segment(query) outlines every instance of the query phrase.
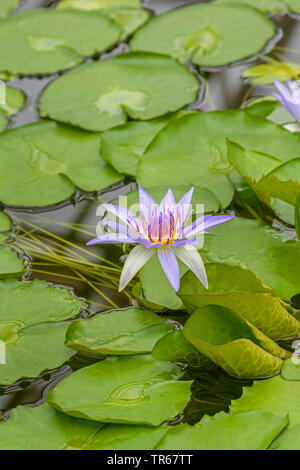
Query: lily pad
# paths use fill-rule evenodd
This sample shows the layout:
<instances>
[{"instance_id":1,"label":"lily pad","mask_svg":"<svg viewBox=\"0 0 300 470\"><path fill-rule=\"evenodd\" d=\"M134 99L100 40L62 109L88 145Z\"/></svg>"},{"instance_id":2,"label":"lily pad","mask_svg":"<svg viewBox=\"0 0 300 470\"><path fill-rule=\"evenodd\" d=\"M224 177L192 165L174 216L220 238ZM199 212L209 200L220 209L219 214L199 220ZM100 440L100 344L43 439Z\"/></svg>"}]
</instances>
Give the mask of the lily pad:
<instances>
[{"instance_id":1,"label":"lily pad","mask_svg":"<svg viewBox=\"0 0 300 470\"><path fill-rule=\"evenodd\" d=\"M279 371L282 365L282 361L279 357L284 357L284 351L272 341L263 335L249 323L236 313L227 308L215 305L209 305L196 310L186 323L183 330L184 335L200 352L208 357L231 375L243 377L261 377L273 375Z\"/></svg>"},{"instance_id":2,"label":"lily pad","mask_svg":"<svg viewBox=\"0 0 300 470\"><path fill-rule=\"evenodd\" d=\"M205 364L209 362L209 359L202 354L186 339L181 331L174 331L168 333L158 340L153 349L152 354L155 359L162 360L166 360L181 363L186 363L192 366L200 366Z\"/></svg>"},{"instance_id":3,"label":"lily pad","mask_svg":"<svg viewBox=\"0 0 300 470\"><path fill-rule=\"evenodd\" d=\"M39 122L7 131L0 136L0 150L1 154L0 169L0 200L7 205L36 206L42 206L57 203L71 196L75 191L75 185L86 191L97 191L121 180L122 176L117 173L99 157L100 135L93 135L49 122Z\"/></svg>"},{"instance_id":4,"label":"lily pad","mask_svg":"<svg viewBox=\"0 0 300 470\"><path fill-rule=\"evenodd\" d=\"M6 362L0 366L0 384L9 384L23 377L34 377L44 370L49 370L59 366L63 363L73 354L72 350L67 348L64 344L66 332L70 323L61 321L77 315L80 311L82 306L82 301L74 297L68 289L53 287L42 281L22 282L15 280L0 281L0 340L6 344Z\"/></svg>"},{"instance_id":5,"label":"lily pad","mask_svg":"<svg viewBox=\"0 0 300 470\"><path fill-rule=\"evenodd\" d=\"M284 380L280 375L267 380L254 382L253 386L249 387L245 387L242 397L233 401L230 408L233 413L238 413L256 410L274 414L275 416L284 417L288 414L290 422L290 427L300 423L299 392L300 394L300 381L290 381Z\"/></svg>"},{"instance_id":6,"label":"lily pad","mask_svg":"<svg viewBox=\"0 0 300 470\"><path fill-rule=\"evenodd\" d=\"M208 416L204 416L201 421L193 426L185 424L181 424L177 426L173 426L163 438L156 448L158 450L266 450L275 437L285 428L288 423L288 416L282 417L275 416L270 413L263 413L259 411L253 411L246 413L241 413L233 415L221 412L212 417Z\"/></svg>"},{"instance_id":7,"label":"lily pad","mask_svg":"<svg viewBox=\"0 0 300 470\"><path fill-rule=\"evenodd\" d=\"M180 185L183 181L188 185L193 185L203 187L213 192L224 208L230 204L234 194L234 188L229 178L232 173L232 168L227 159L226 139L230 139L246 148L254 151L268 153L282 162L293 159L300 154L300 135L292 133L266 119L260 118L243 110L227 110L221 111L190 114L172 122L163 129L145 151L140 160L137 175L137 181L143 187L149 187L164 185Z\"/></svg>"},{"instance_id":8,"label":"lily pad","mask_svg":"<svg viewBox=\"0 0 300 470\"><path fill-rule=\"evenodd\" d=\"M4 280L0 282L0 321L6 323L11 321L15 321L27 327L43 322L53 322L66 320L79 314L83 305L82 301L74 296L69 289L58 287L54 287L43 281L36 280L28 282L13 280Z\"/></svg>"},{"instance_id":9,"label":"lily pad","mask_svg":"<svg viewBox=\"0 0 300 470\"><path fill-rule=\"evenodd\" d=\"M18 253L14 250L7 246L0 246L0 279L9 275L20 277L23 273L25 268L24 260L18 256ZM6 239L6 237L2 237L2 241Z\"/></svg>"},{"instance_id":10,"label":"lily pad","mask_svg":"<svg viewBox=\"0 0 300 470\"><path fill-rule=\"evenodd\" d=\"M60 11L53 9L38 9L19 12L1 21L0 42L0 70L18 75L49 74L70 68L83 62L85 57L92 56L105 50L119 39L121 32L117 25L99 12L87 12L75 10ZM82 32L79 36L78 31Z\"/></svg>"},{"instance_id":11,"label":"lily pad","mask_svg":"<svg viewBox=\"0 0 300 470\"><path fill-rule=\"evenodd\" d=\"M295 381L299 381L300 379L300 365L297 359L295 362L295 358L291 358L284 361L281 370L281 376L286 380Z\"/></svg>"},{"instance_id":12,"label":"lily pad","mask_svg":"<svg viewBox=\"0 0 300 470\"><path fill-rule=\"evenodd\" d=\"M73 416L102 422L147 424L156 426L167 420L172 419L183 410L190 398L190 388L191 382L183 381L175 381L184 374L175 363L164 361L155 361L151 355L137 355L139 356L110 357L105 360L79 370L59 383L48 395L47 401L60 410Z\"/></svg>"},{"instance_id":13,"label":"lily pad","mask_svg":"<svg viewBox=\"0 0 300 470\"><path fill-rule=\"evenodd\" d=\"M0 18L4 18L18 6L21 0L1 0L0 11Z\"/></svg>"},{"instance_id":14,"label":"lily pad","mask_svg":"<svg viewBox=\"0 0 300 470\"><path fill-rule=\"evenodd\" d=\"M0 232L5 232L10 230L11 226L11 221L10 217L6 214L2 212L0 212Z\"/></svg>"},{"instance_id":15,"label":"lily pad","mask_svg":"<svg viewBox=\"0 0 300 470\"><path fill-rule=\"evenodd\" d=\"M0 368L0 385L8 385L22 378L30 378L35 377L44 371L53 369L60 366L73 355L73 351L65 346L64 343L66 332L71 322L46 322L26 327L23 323L16 320L16 316L13 313L9 321L0 321L0 341L5 343L5 364L1 363Z\"/></svg>"},{"instance_id":16,"label":"lily pad","mask_svg":"<svg viewBox=\"0 0 300 470\"><path fill-rule=\"evenodd\" d=\"M9 420L0 420L1 439L0 446L0 450L64 450L70 447L80 447L93 436L102 425L94 422L73 418L64 414L59 412L47 404L42 405L34 408L24 406L20 406L13 410Z\"/></svg>"},{"instance_id":17,"label":"lily pad","mask_svg":"<svg viewBox=\"0 0 300 470\"><path fill-rule=\"evenodd\" d=\"M219 4L229 4L231 5L236 3L239 4L243 4L251 6L256 8L266 13L288 13L289 11L296 12L300 13L300 8L298 0L217 0L216 3Z\"/></svg>"},{"instance_id":18,"label":"lily pad","mask_svg":"<svg viewBox=\"0 0 300 470\"><path fill-rule=\"evenodd\" d=\"M164 323L162 318L150 311L133 308L113 311L107 314L99 314L92 318L74 322L70 327L67 333L66 340L66 345L86 355L96 356L107 355L127 355L151 352L155 344L159 339L173 328L173 325L169 323Z\"/></svg>"},{"instance_id":19,"label":"lily pad","mask_svg":"<svg viewBox=\"0 0 300 470\"><path fill-rule=\"evenodd\" d=\"M210 230L217 237L205 237L205 242L204 247L201 253L207 261L217 263L223 263L244 268L250 270L261 280L263 284L275 290L278 295L284 299L288 299L299 293L300 279L300 275L298 267L300 262L300 243L290 238L279 230L268 227L255 220L244 219L236 217L228 224L216 227Z\"/></svg>"},{"instance_id":20,"label":"lily pad","mask_svg":"<svg viewBox=\"0 0 300 470\"><path fill-rule=\"evenodd\" d=\"M8 116L11 116L17 113L23 106L25 102L25 97L24 93L20 90L14 87L6 86L3 90L3 85L0 89L0 97L3 99L0 99L0 132L5 128L8 122Z\"/></svg>"},{"instance_id":21,"label":"lily pad","mask_svg":"<svg viewBox=\"0 0 300 470\"><path fill-rule=\"evenodd\" d=\"M272 443L269 448L269 450L300 450L300 424L296 425L291 428L280 434L278 438L272 442Z\"/></svg>"},{"instance_id":22,"label":"lily pad","mask_svg":"<svg viewBox=\"0 0 300 470\"><path fill-rule=\"evenodd\" d=\"M275 340L283 339L293 337L300 333L300 324L285 308L281 300L275 295L273 291L265 287L261 282L253 273L238 266L232 266L224 264L217 264L211 263L206 265L206 271L208 279L208 289L205 289L199 280L189 271L183 276L179 293L180 297L188 311L191 313L200 307L211 304L223 306L231 309L253 324L266 335Z\"/></svg>"},{"instance_id":23,"label":"lily pad","mask_svg":"<svg viewBox=\"0 0 300 470\"><path fill-rule=\"evenodd\" d=\"M247 104L246 108L247 112L255 113L257 116L264 117L268 119L277 124L283 125L294 121L293 117L282 104L278 102L278 100L271 96L266 96L252 100Z\"/></svg>"},{"instance_id":24,"label":"lily pad","mask_svg":"<svg viewBox=\"0 0 300 470\"><path fill-rule=\"evenodd\" d=\"M105 61L89 63L83 65L57 79L48 86L40 98L39 104L41 116L75 125L91 131L103 131L120 125L126 122L128 118L139 120L148 120L175 111L192 102L196 99L199 88L199 84L195 76L185 67L170 57L155 54L135 52L129 52ZM81 87L84 81L85 86ZM78 103L75 107L74 102Z\"/></svg>"},{"instance_id":25,"label":"lily pad","mask_svg":"<svg viewBox=\"0 0 300 470\"><path fill-rule=\"evenodd\" d=\"M249 57L261 51L275 34L275 27L271 20L259 11L244 5L233 5L201 4L173 10L154 17L136 33L130 43L132 49L136 50L156 52L170 55L185 63L190 60L197 65L204 66L223 66ZM255 29L256 34L252 35Z\"/></svg>"}]
</instances>

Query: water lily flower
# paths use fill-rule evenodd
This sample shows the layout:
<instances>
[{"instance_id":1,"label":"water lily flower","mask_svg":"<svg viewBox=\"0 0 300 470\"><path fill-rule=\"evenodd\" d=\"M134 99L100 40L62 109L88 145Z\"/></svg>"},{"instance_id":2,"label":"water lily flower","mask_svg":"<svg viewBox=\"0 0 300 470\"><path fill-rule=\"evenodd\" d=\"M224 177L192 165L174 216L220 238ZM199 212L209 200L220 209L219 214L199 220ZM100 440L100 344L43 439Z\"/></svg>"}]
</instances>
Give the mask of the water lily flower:
<instances>
[{"instance_id":1,"label":"water lily flower","mask_svg":"<svg viewBox=\"0 0 300 470\"><path fill-rule=\"evenodd\" d=\"M139 204L140 216L138 217L132 212L123 207L110 204L102 204L105 209L119 218L122 223L107 221L103 224L116 232L114 233L107 232L88 242L87 245L110 243L127 243L136 245L131 251L126 260L120 278L119 291L122 291L144 265L156 254L164 272L175 291L179 291L180 283L180 274L179 267L176 257L183 261L207 289L207 279L204 264L196 246L198 242L196 236L215 226L231 220L234 216L228 215L215 216L207 215L200 217L188 226L188 221L191 215L191 204L193 193L193 187L176 203L173 191L169 189L158 206L154 200L143 188L139 186Z\"/></svg>"},{"instance_id":2,"label":"water lily flower","mask_svg":"<svg viewBox=\"0 0 300 470\"><path fill-rule=\"evenodd\" d=\"M294 80L290 80L285 84L284 84L276 79L275 78L274 83L279 93L273 93L273 96L293 115L300 123L300 82Z\"/></svg>"}]
</instances>

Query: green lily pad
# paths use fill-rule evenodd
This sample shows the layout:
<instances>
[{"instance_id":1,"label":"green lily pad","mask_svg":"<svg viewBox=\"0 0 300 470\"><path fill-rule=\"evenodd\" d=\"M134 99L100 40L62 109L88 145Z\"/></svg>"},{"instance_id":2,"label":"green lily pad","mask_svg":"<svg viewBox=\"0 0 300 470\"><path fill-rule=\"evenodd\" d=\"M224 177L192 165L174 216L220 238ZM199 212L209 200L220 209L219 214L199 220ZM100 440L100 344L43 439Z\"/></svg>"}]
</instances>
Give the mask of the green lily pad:
<instances>
[{"instance_id":1,"label":"green lily pad","mask_svg":"<svg viewBox=\"0 0 300 470\"><path fill-rule=\"evenodd\" d=\"M192 366L200 366L205 364L210 361L202 354L186 339L181 331L174 331L168 333L158 340L153 349L152 354L155 359L171 361L181 363L186 363Z\"/></svg>"},{"instance_id":2,"label":"green lily pad","mask_svg":"<svg viewBox=\"0 0 300 470\"><path fill-rule=\"evenodd\" d=\"M227 308L215 305L209 305L196 310L186 323L183 330L184 335L199 351L221 367L231 375L246 377L260 377L273 375L280 370L282 363L280 357L284 357L284 351L271 340L270 340L235 312Z\"/></svg>"},{"instance_id":3,"label":"green lily pad","mask_svg":"<svg viewBox=\"0 0 300 470\"><path fill-rule=\"evenodd\" d=\"M285 380L279 375L270 379L261 381L257 381L250 387L245 387L242 397L233 401L230 408L233 413L238 413L259 410L262 412L272 413L276 416L285 417L288 413L290 422L290 428L296 424L300 424L300 410L299 405L300 381L289 381Z\"/></svg>"},{"instance_id":4,"label":"green lily pad","mask_svg":"<svg viewBox=\"0 0 300 470\"><path fill-rule=\"evenodd\" d=\"M53 287L42 281L22 282L15 280L0 281L0 340L6 344L6 362L0 366L0 384L8 384L24 377L35 377L43 371L52 369L61 365L74 353L64 345L65 335L70 323L61 321L77 315L82 307L82 301L74 297L68 289Z\"/></svg>"},{"instance_id":5,"label":"green lily pad","mask_svg":"<svg viewBox=\"0 0 300 470\"><path fill-rule=\"evenodd\" d=\"M0 86L0 132L5 129L8 122L8 117L6 116L11 116L17 113L23 106L25 102L25 97L24 93L20 90L16 88L8 86L5 86L4 90L2 85L2 89Z\"/></svg>"},{"instance_id":6,"label":"green lily pad","mask_svg":"<svg viewBox=\"0 0 300 470\"><path fill-rule=\"evenodd\" d=\"M0 246L0 279L9 275L13 275L19 277L23 274L25 267L23 259L19 257L16 251L7 246ZM6 237L2 237L2 241L6 239Z\"/></svg>"},{"instance_id":7,"label":"green lily pad","mask_svg":"<svg viewBox=\"0 0 300 470\"><path fill-rule=\"evenodd\" d=\"M263 413L259 411L254 411L250 412L233 415L221 412L212 417L208 416L204 416L201 421L193 426L182 424L172 427L159 443L156 449L161 450L266 450L275 437L285 428L288 423L288 416L282 417L275 416L270 413Z\"/></svg>"},{"instance_id":8,"label":"green lily pad","mask_svg":"<svg viewBox=\"0 0 300 470\"><path fill-rule=\"evenodd\" d=\"M296 12L300 13L300 8L298 0L217 0L216 3L219 4L243 4L251 6L256 8L266 13L288 13L289 11Z\"/></svg>"},{"instance_id":9,"label":"green lily pad","mask_svg":"<svg viewBox=\"0 0 300 470\"><path fill-rule=\"evenodd\" d=\"M83 305L82 301L74 296L69 289L58 287L54 287L43 281L37 280L27 282L11 279L0 281L0 322L6 322L14 321L28 327L43 322L59 322L78 315Z\"/></svg>"},{"instance_id":10,"label":"green lily pad","mask_svg":"<svg viewBox=\"0 0 300 470\"><path fill-rule=\"evenodd\" d=\"M173 325L169 323L163 323L163 319L151 311L142 310L137 308L129 308L131 309L113 311L107 314L100 314L92 318L74 322L70 327L67 333L66 340L66 345L86 355L98 356L105 355L127 355L151 352L156 341L172 329Z\"/></svg>"},{"instance_id":11,"label":"green lily pad","mask_svg":"<svg viewBox=\"0 0 300 470\"><path fill-rule=\"evenodd\" d=\"M296 200L296 204L294 216L294 222L295 228L298 238L299 241L300 239L300 193L299 193Z\"/></svg>"},{"instance_id":12,"label":"green lily pad","mask_svg":"<svg viewBox=\"0 0 300 470\"><path fill-rule=\"evenodd\" d=\"M249 102L246 107L247 112L255 113L257 116L264 117L268 119L277 124L281 125L293 122L294 120L293 116L289 112L277 99L271 96L260 97Z\"/></svg>"},{"instance_id":13,"label":"green lily pad","mask_svg":"<svg viewBox=\"0 0 300 470\"><path fill-rule=\"evenodd\" d=\"M103 131L120 125L126 122L128 118L139 120L148 120L175 111L192 102L196 99L199 88L199 84L195 76L185 67L170 57L154 54L134 52L129 52L105 61L89 63L83 65L57 79L48 86L40 98L39 104L41 116L75 125L91 131ZM81 86L84 80L85 86ZM78 103L75 107L74 102Z\"/></svg>"},{"instance_id":14,"label":"green lily pad","mask_svg":"<svg viewBox=\"0 0 300 470\"><path fill-rule=\"evenodd\" d=\"M236 217L228 224L221 225L210 230L210 232L216 235L215 237L205 237L205 242L204 247L201 253L206 260L215 263L223 263L244 268L250 270L261 280L263 284L275 290L278 295L284 299L288 299L299 293L300 279L300 275L298 267L300 262L300 243L295 240L289 239L287 235L278 230L263 225L259 222L255 220L244 219Z\"/></svg>"},{"instance_id":15,"label":"green lily pad","mask_svg":"<svg viewBox=\"0 0 300 470\"><path fill-rule=\"evenodd\" d=\"M99 12L88 12L73 10L60 11L53 9L37 9L17 13L1 21L0 42L0 70L6 72L19 75L48 74L73 67L83 62L84 58L102 52L118 40L121 32L117 25ZM81 34L77 35L79 30Z\"/></svg>"},{"instance_id":16,"label":"green lily pad","mask_svg":"<svg viewBox=\"0 0 300 470\"><path fill-rule=\"evenodd\" d=\"M26 327L23 323L16 320L12 313L10 321L0 321L0 336L1 344L5 343L5 363L0 365L0 385L7 385L15 382L20 379L36 377L45 370L50 370L59 367L73 355L73 351L65 346L64 343L66 332L71 322L46 322Z\"/></svg>"},{"instance_id":17,"label":"green lily pad","mask_svg":"<svg viewBox=\"0 0 300 470\"><path fill-rule=\"evenodd\" d=\"M183 276L179 293L180 297L188 311L191 313L200 307L211 304L223 306L231 309L236 312L251 323L266 335L275 340L283 339L293 337L300 333L300 323L285 309L281 300L269 289L265 287L253 273L238 266L232 266L224 264L211 263L206 265L206 270L209 288L206 290L199 280L189 271Z\"/></svg>"},{"instance_id":18,"label":"green lily pad","mask_svg":"<svg viewBox=\"0 0 300 470\"><path fill-rule=\"evenodd\" d=\"M136 33L130 43L132 49L136 50L157 52L170 55L185 63L190 60L197 65L206 66L221 66L250 57L263 49L275 33L274 23L259 11L244 5L231 5L201 4L173 10L153 18ZM255 29L256 34L252 35Z\"/></svg>"},{"instance_id":19,"label":"green lily pad","mask_svg":"<svg viewBox=\"0 0 300 470\"><path fill-rule=\"evenodd\" d=\"M94 422L73 418L57 411L46 403L34 408L24 406L20 406L13 410L9 420L0 420L1 437L0 450L63 450L72 447L80 447L93 436L102 425Z\"/></svg>"},{"instance_id":20,"label":"green lily pad","mask_svg":"<svg viewBox=\"0 0 300 470\"><path fill-rule=\"evenodd\" d=\"M57 203L71 196L75 191L75 185L86 191L97 191L121 180L122 176L117 173L99 157L100 135L90 134L48 122L39 122L5 132L0 137L0 150L1 154L0 169L0 199L3 203L11 205L42 206Z\"/></svg>"},{"instance_id":21,"label":"green lily pad","mask_svg":"<svg viewBox=\"0 0 300 470\"><path fill-rule=\"evenodd\" d=\"M260 118L243 110L228 110L222 111L190 114L172 122L163 129L145 151L140 160L137 175L137 181L143 187L180 185L183 181L188 185L193 185L203 187L213 192L224 208L230 204L234 194L234 188L229 178L232 173L232 168L227 159L226 138L234 141L246 148L254 151L268 153L282 162L293 159L300 154L300 135L292 133L266 119Z\"/></svg>"},{"instance_id":22,"label":"green lily pad","mask_svg":"<svg viewBox=\"0 0 300 470\"><path fill-rule=\"evenodd\" d=\"M47 401L60 410L73 416L102 422L147 424L156 426L167 420L172 419L183 410L190 398L190 388L191 382L175 381L184 374L175 363L164 361L155 361L151 355L140 355L136 356L110 357L105 360L79 370L59 383L48 395Z\"/></svg>"},{"instance_id":23,"label":"green lily pad","mask_svg":"<svg viewBox=\"0 0 300 470\"><path fill-rule=\"evenodd\" d=\"M5 17L18 6L21 0L1 0L0 11L0 18L4 18Z\"/></svg>"}]
</instances>

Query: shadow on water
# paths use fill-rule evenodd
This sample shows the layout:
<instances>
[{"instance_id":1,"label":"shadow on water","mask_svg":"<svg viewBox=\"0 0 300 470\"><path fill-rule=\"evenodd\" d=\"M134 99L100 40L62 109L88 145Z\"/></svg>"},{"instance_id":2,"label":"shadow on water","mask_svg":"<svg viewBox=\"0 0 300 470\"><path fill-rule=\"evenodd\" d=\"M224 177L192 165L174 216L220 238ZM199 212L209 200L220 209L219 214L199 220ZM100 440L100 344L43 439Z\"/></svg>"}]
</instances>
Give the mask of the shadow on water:
<instances>
[{"instance_id":1,"label":"shadow on water","mask_svg":"<svg viewBox=\"0 0 300 470\"><path fill-rule=\"evenodd\" d=\"M39 219L39 225L80 247L84 247L88 238L76 230L76 226L89 226L95 234L95 228L99 220L96 214L97 207L103 201L111 201L135 188L135 183L129 181L96 195L76 194L72 200L46 209L31 210L12 208L6 210L13 217L18 217L28 222ZM194 424L204 413L213 414L222 410L227 410L231 399L240 397L243 386L251 383L231 378L217 366L211 365L207 369L199 371L187 371L186 377L196 379L193 386L193 398L186 410L185 416L179 418ZM200 99L192 108L207 111L218 109L238 109L246 98L263 96L270 93L270 86L256 86L250 94L250 85L240 78L249 64L243 64L221 68L217 71L206 73L207 91L204 101ZM91 363L91 359L75 356L59 369L41 374L39 378L22 380L7 387L0 387L0 409L4 413L18 405L30 405L42 403L49 390L65 377L77 369ZM60 74L44 77L25 77L10 81L10 84L24 91L27 97L26 103L22 110L10 120L7 128L14 128L39 120L37 101L44 88ZM50 274L30 273L28 279L43 279L58 285L66 284L74 289L78 295L91 301L91 312L94 313L100 309L92 304L99 302L99 295L87 283L76 280L65 282L64 271L53 270ZM273 17L277 26L283 30L283 36L278 45L296 50L300 40L300 23L293 17L277 15ZM156 15L178 7L202 2L198 0L144 0L142 5ZM122 254L121 249L109 245L94 248L100 256L119 264L119 259ZM55 6L60 0L23 0L18 10L25 10ZM128 298L117 293L116 289L103 288L105 295L121 308L128 305ZM123 43L101 57L106 58L126 50L127 45ZM287 57L299 63L298 56L286 53ZM106 309L112 307L108 304Z\"/></svg>"}]
</instances>

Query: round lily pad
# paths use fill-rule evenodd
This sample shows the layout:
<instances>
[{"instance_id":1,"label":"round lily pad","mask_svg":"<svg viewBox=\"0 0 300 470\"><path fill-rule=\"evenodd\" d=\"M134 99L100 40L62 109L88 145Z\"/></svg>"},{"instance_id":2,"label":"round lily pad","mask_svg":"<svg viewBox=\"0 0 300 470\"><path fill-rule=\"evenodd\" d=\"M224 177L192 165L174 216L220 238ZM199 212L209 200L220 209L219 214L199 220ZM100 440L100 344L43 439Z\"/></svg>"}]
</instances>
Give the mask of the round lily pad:
<instances>
[{"instance_id":1,"label":"round lily pad","mask_svg":"<svg viewBox=\"0 0 300 470\"><path fill-rule=\"evenodd\" d=\"M0 344L2 353L0 371L0 384L4 385L12 383L23 377L34 377L43 371L52 369L61 365L74 353L64 345L65 335L70 323L61 321L79 314L83 303L72 295L67 288L53 287L42 281L25 282L14 280L0 281Z\"/></svg>"},{"instance_id":2,"label":"round lily pad","mask_svg":"<svg viewBox=\"0 0 300 470\"><path fill-rule=\"evenodd\" d=\"M208 189L217 197L223 207L228 207L234 195L234 188L229 177L232 173L232 168L227 158L227 150L226 139L230 139L246 148L274 156L280 161L288 161L300 154L300 134L292 133L266 119L261 118L242 110L227 110L222 111L195 113L184 116L170 123L162 130L148 147L140 159L137 175L137 181L143 187L149 188L161 185L181 185L183 180L185 184L198 186Z\"/></svg>"},{"instance_id":3,"label":"round lily pad","mask_svg":"<svg viewBox=\"0 0 300 470\"><path fill-rule=\"evenodd\" d=\"M127 7L134 8L139 8L142 0L63 0L58 3L57 9L69 9L92 10L101 10L113 8Z\"/></svg>"},{"instance_id":4,"label":"round lily pad","mask_svg":"<svg viewBox=\"0 0 300 470\"><path fill-rule=\"evenodd\" d=\"M121 32L118 26L99 12L87 12L75 10L60 11L52 9L38 9L19 12L1 21L0 40L0 70L6 72L29 75L36 74L48 74L67 69L79 64L87 57L103 51L113 44L119 39Z\"/></svg>"},{"instance_id":5,"label":"round lily pad","mask_svg":"<svg viewBox=\"0 0 300 470\"><path fill-rule=\"evenodd\" d=\"M100 135L93 135L62 126L52 122L40 122L4 132L0 137L0 201L7 205L22 206L42 206L57 203L71 196L75 191L75 185L86 191L97 191L121 180L122 176L117 173L99 157Z\"/></svg>"},{"instance_id":6,"label":"round lily pad","mask_svg":"<svg viewBox=\"0 0 300 470\"><path fill-rule=\"evenodd\" d=\"M196 99L199 88L199 84L195 76L185 67L170 57L154 54L134 52L120 55L105 61L89 63L85 64L57 79L48 86L40 98L39 107L42 116L74 125L93 131L101 131L118 126L126 122L128 118L139 120L148 120L175 111L192 102Z\"/></svg>"},{"instance_id":7,"label":"round lily pad","mask_svg":"<svg viewBox=\"0 0 300 470\"><path fill-rule=\"evenodd\" d=\"M245 5L200 4L173 10L153 18L136 33L130 43L132 49L142 51L151 51L170 55L185 63L190 60L197 65L206 66L223 66L249 57L261 51L275 34L274 24L262 12Z\"/></svg>"},{"instance_id":8,"label":"round lily pad","mask_svg":"<svg viewBox=\"0 0 300 470\"><path fill-rule=\"evenodd\" d=\"M166 420L172 419L183 410L190 398L190 388L191 382L181 381L175 381L183 375L183 371L175 364L171 362L154 360L151 355L144 354L136 356L111 357L77 371L62 381L48 394L47 401L56 408L72 416L102 422L144 424L157 426Z\"/></svg>"}]
</instances>

